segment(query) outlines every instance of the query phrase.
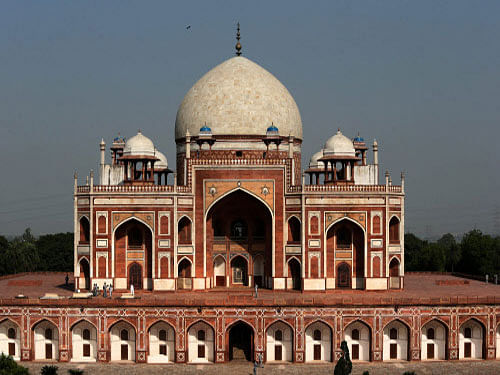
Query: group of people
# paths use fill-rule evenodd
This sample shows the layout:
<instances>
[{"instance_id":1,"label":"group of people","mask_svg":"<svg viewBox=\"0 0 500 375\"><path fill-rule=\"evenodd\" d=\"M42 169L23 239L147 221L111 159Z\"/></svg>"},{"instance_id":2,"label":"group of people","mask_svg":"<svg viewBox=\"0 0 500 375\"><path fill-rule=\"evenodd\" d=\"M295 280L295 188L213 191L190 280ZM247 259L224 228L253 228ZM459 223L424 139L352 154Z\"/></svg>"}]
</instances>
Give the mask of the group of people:
<instances>
[{"instance_id":1,"label":"group of people","mask_svg":"<svg viewBox=\"0 0 500 375\"><path fill-rule=\"evenodd\" d=\"M102 296L105 298L109 297L110 298L112 297L113 287L111 283L108 286L105 282L103 285L102 292ZM94 283L92 291L92 295L95 297L99 295L100 295L100 289L97 283Z\"/></svg>"}]
</instances>

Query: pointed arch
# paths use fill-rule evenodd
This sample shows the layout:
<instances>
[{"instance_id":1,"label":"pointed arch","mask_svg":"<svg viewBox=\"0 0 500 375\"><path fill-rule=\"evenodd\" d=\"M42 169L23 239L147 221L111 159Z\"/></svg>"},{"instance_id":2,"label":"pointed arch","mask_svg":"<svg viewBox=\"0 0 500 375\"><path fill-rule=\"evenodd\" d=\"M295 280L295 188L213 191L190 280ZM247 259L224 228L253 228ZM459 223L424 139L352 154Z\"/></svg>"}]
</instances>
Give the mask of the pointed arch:
<instances>
[{"instance_id":1,"label":"pointed arch","mask_svg":"<svg viewBox=\"0 0 500 375\"><path fill-rule=\"evenodd\" d=\"M95 328L97 331L97 326L92 322L89 320L85 318L81 318L79 319L70 325L70 331L73 330L74 327L80 323L84 322L89 324Z\"/></svg>"},{"instance_id":2,"label":"pointed arch","mask_svg":"<svg viewBox=\"0 0 500 375\"><path fill-rule=\"evenodd\" d=\"M71 360L79 362L95 362L97 359L97 340L98 332L97 328L93 323L86 319L80 319L70 326L71 351Z\"/></svg>"},{"instance_id":3,"label":"pointed arch","mask_svg":"<svg viewBox=\"0 0 500 375\"><path fill-rule=\"evenodd\" d=\"M353 242L350 247L353 247L353 260L356 259L355 264L351 265L352 284L351 286L357 289L361 289L365 288L365 278L367 277L368 257L368 251L367 238L368 234L366 228L358 222L348 216L344 216L335 220L326 227L323 234L323 240L326 248L325 251L326 256L323 257L323 267L325 276L330 274L333 278L337 267L333 260L335 255L332 255L333 249L328 248L329 239L331 239L329 232L337 225L344 221L354 225L355 228L361 231L358 236L362 235L362 240L357 241L357 236L356 238L352 232ZM354 246L356 249L356 253L354 253Z\"/></svg>"},{"instance_id":4,"label":"pointed arch","mask_svg":"<svg viewBox=\"0 0 500 375\"><path fill-rule=\"evenodd\" d=\"M127 218L121 222L112 230L111 237L111 276L112 278L116 277L115 272L115 265L116 243L116 234L117 230L123 226L124 224L134 220L144 225L149 229L151 236L151 255L155 253L155 246L154 235L155 233L153 228L146 222L138 217L132 216ZM155 278L155 262L156 264L155 256L151 256L151 274L152 278Z\"/></svg>"},{"instance_id":5,"label":"pointed arch","mask_svg":"<svg viewBox=\"0 0 500 375\"><path fill-rule=\"evenodd\" d=\"M148 326L146 331L149 338L149 347L147 359L147 363L167 363L175 361L175 329L173 325L162 319L161 319L154 322Z\"/></svg>"},{"instance_id":6,"label":"pointed arch","mask_svg":"<svg viewBox=\"0 0 500 375\"><path fill-rule=\"evenodd\" d=\"M181 245L191 245L193 242L193 220L187 215L183 214L177 221L177 229L178 243Z\"/></svg>"},{"instance_id":7,"label":"pointed arch","mask_svg":"<svg viewBox=\"0 0 500 375\"><path fill-rule=\"evenodd\" d=\"M368 323L361 319L355 319L344 327L343 332L344 339L347 343L350 350L352 360L369 361L371 353L372 329Z\"/></svg>"},{"instance_id":8,"label":"pointed arch","mask_svg":"<svg viewBox=\"0 0 500 375\"><path fill-rule=\"evenodd\" d=\"M20 360L21 344L21 339L22 331L20 325L16 322L9 318L4 318L0 323L0 353L13 357L16 360Z\"/></svg>"},{"instance_id":9,"label":"pointed arch","mask_svg":"<svg viewBox=\"0 0 500 375\"><path fill-rule=\"evenodd\" d=\"M283 320L277 319L266 327L265 333L266 337L266 351L267 361L284 361L291 362L293 357L294 333L294 329L290 324Z\"/></svg>"},{"instance_id":10,"label":"pointed arch","mask_svg":"<svg viewBox=\"0 0 500 375\"><path fill-rule=\"evenodd\" d=\"M291 256L287 261L287 266L286 270L287 274L287 278L292 280L291 281L292 285L291 284L292 289L296 290L300 290L301 286L302 264L298 258L294 256Z\"/></svg>"},{"instance_id":11,"label":"pointed arch","mask_svg":"<svg viewBox=\"0 0 500 375\"><path fill-rule=\"evenodd\" d=\"M88 216L86 215L82 215L79 219L79 243L83 245L88 245L90 242L90 220Z\"/></svg>"},{"instance_id":12,"label":"pointed arch","mask_svg":"<svg viewBox=\"0 0 500 375\"><path fill-rule=\"evenodd\" d=\"M421 360L443 360L447 359L447 346L449 330L448 325L438 318L430 318L428 321L421 325L420 331L421 349Z\"/></svg>"},{"instance_id":13,"label":"pointed arch","mask_svg":"<svg viewBox=\"0 0 500 375\"><path fill-rule=\"evenodd\" d=\"M301 242L302 230L301 231L302 226L301 221L297 215L293 214L287 219L288 235L287 239L287 243L292 244L298 244Z\"/></svg>"},{"instance_id":14,"label":"pointed arch","mask_svg":"<svg viewBox=\"0 0 500 375\"><path fill-rule=\"evenodd\" d=\"M241 187L238 187L233 189L226 192L220 196L218 197L212 202L210 204L205 210L205 220L208 215L209 211L213 208L215 204L227 196L237 191L241 191L250 195L258 200L265 205L268 209L272 217L274 218L274 216L273 209L269 206L267 202L260 197L254 193L246 189Z\"/></svg>"},{"instance_id":15,"label":"pointed arch","mask_svg":"<svg viewBox=\"0 0 500 375\"><path fill-rule=\"evenodd\" d=\"M330 325L322 320L318 319L305 326L305 350L306 348L305 358L306 362L317 361L323 361L330 362L332 359L333 335L334 331Z\"/></svg>"},{"instance_id":16,"label":"pointed arch","mask_svg":"<svg viewBox=\"0 0 500 375\"><path fill-rule=\"evenodd\" d=\"M254 204L259 213L259 217L262 219L262 223L254 220L252 221L245 217L242 217L246 220L248 227L248 231L251 235L246 239L254 241L257 237L261 242L260 244L265 248L265 277L262 277L261 285L267 284L269 277L275 277L275 271L275 220L274 209L264 199L252 192L240 186L223 193L207 206L204 206L203 233L203 276L206 277L207 269L207 253L207 247L210 242L207 234L209 230L210 221L212 221L212 225L217 222L220 226L219 213L220 204L224 204L225 199L231 200L231 195L244 197L245 203ZM229 236L227 226L223 232Z\"/></svg>"},{"instance_id":17,"label":"pointed arch","mask_svg":"<svg viewBox=\"0 0 500 375\"><path fill-rule=\"evenodd\" d=\"M393 214L390 219L389 222L389 231L388 235L389 239L389 243L394 244L399 244L400 242L400 225L401 221L399 217L397 215Z\"/></svg>"}]
</instances>

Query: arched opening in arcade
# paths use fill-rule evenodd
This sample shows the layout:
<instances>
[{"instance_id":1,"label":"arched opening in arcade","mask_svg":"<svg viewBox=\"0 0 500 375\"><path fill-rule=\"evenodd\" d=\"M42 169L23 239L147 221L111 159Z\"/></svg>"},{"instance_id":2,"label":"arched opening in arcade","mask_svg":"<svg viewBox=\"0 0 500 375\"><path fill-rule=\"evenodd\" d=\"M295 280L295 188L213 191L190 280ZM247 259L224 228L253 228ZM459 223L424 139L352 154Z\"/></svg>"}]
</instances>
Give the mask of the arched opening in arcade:
<instances>
[{"instance_id":1,"label":"arched opening in arcade","mask_svg":"<svg viewBox=\"0 0 500 375\"><path fill-rule=\"evenodd\" d=\"M293 357L293 332L290 326L281 321L279 321L272 324L267 330L266 334L267 338L266 339L267 343L266 350L267 361L272 362L291 362Z\"/></svg>"},{"instance_id":2,"label":"arched opening in arcade","mask_svg":"<svg viewBox=\"0 0 500 375\"><path fill-rule=\"evenodd\" d=\"M475 319L469 319L459 327L459 359L481 359L484 357L485 349L485 341L484 339L486 335L484 325Z\"/></svg>"},{"instance_id":3,"label":"arched opening in arcade","mask_svg":"<svg viewBox=\"0 0 500 375\"><path fill-rule=\"evenodd\" d=\"M268 286L270 282L272 259L272 215L267 205L257 198L242 190L238 189L223 197L210 208L206 217L206 231L207 257L210 253L214 260L214 267L208 271L213 279L212 285L221 287L225 275L229 287L234 286L247 286L252 287L256 284L262 287ZM224 265L218 256L222 256L227 260ZM226 267L223 273L222 266Z\"/></svg>"},{"instance_id":4,"label":"arched opening in arcade","mask_svg":"<svg viewBox=\"0 0 500 375\"><path fill-rule=\"evenodd\" d=\"M171 325L167 324L166 322L160 321L151 326L149 330L149 351L147 359L148 363L169 363L175 361L175 332Z\"/></svg>"},{"instance_id":5,"label":"arched opening in arcade","mask_svg":"<svg viewBox=\"0 0 500 375\"><path fill-rule=\"evenodd\" d=\"M321 361L330 362L332 358L332 332L329 326L322 322L314 322L306 328L306 349L305 358L306 362Z\"/></svg>"},{"instance_id":6,"label":"arched opening in arcade","mask_svg":"<svg viewBox=\"0 0 500 375\"><path fill-rule=\"evenodd\" d=\"M398 320L394 320L385 327L383 331L383 361L396 360L408 360L409 340L409 327Z\"/></svg>"},{"instance_id":7,"label":"arched opening in arcade","mask_svg":"<svg viewBox=\"0 0 500 375\"><path fill-rule=\"evenodd\" d=\"M20 360L20 336L21 332L17 324L10 320L7 319L0 323L0 352L7 356L10 356L16 360Z\"/></svg>"},{"instance_id":8,"label":"arched opening in arcade","mask_svg":"<svg viewBox=\"0 0 500 375\"><path fill-rule=\"evenodd\" d=\"M245 361L253 361L253 354L254 332L252 328L246 323L241 321L238 321L229 328L227 342L229 343L228 348L228 357L230 361L236 360Z\"/></svg>"},{"instance_id":9,"label":"arched opening in arcade","mask_svg":"<svg viewBox=\"0 0 500 375\"><path fill-rule=\"evenodd\" d=\"M203 321L200 321L191 326L188 331L188 362L193 363L205 363L214 361L214 332L213 328Z\"/></svg>"},{"instance_id":10,"label":"arched opening in arcade","mask_svg":"<svg viewBox=\"0 0 500 375\"><path fill-rule=\"evenodd\" d=\"M90 322L82 320L71 328L72 348L72 356L71 361L78 362L95 362L97 358L97 330Z\"/></svg>"},{"instance_id":11,"label":"arched opening in arcade","mask_svg":"<svg viewBox=\"0 0 500 375\"><path fill-rule=\"evenodd\" d=\"M151 290L153 286L152 276L153 270L152 248L153 246L151 229L139 220L133 219L124 222L117 228L114 235L115 259L115 278L123 278L127 280L127 289L133 285L134 290L147 289Z\"/></svg>"},{"instance_id":12,"label":"arched opening in arcade","mask_svg":"<svg viewBox=\"0 0 500 375\"><path fill-rule=\"evenodd\" d=\"M81 258L78 264L79 266L79 276L78 285L79 289L91 290L90 289L90 266L88 260L84 257L82 258Z\"/></svg>"},{"instance_id":13,"label":"arched opening in arcade","mask_svg":"<svg viewBox=\"0 0 500 375\"><path fill-rule=\"evenodd\" d=\"M111 328L110 333L111 361L135 361L136 349L136 333L134 327L129 323L122 321L120 321Z\"/></svg>"},{"instance_id":14,"label":"arched opening in arcade","mask_svg":"<svg viewBox=\"0 0 500 375\"><path fill-rule=\"evenodd\" d=\"M44 320L36 324L34 328L34 338L35 360L52 360L57 361L59 358L59 339L58 330L55 324L46 320Z\"/></svg>"},{"instance_id":15,"label":"arched opening in arcade","mask_svg":"<svg viewBox=\"0 0 500 375\"><path fill-rule=\"evenodd\" d=\"M365 275L364 271L365 261L365 247L364 232L360 225L348 219L344 219L337 222L328 229L327 234L327 277L334 277L336 280L336 288L345 289L363 289L365 285Z\"/></svg>"},{"instance_id":16,"label":"arched opening in arcade","mask_svg":"<svg viewBox=\"0 0 500 375\"><path fill-rule=\"evenodd\" d=\"M296 258L292 257L288 262L288 269L287 288L290 289L297 290L301 290L301 266L299 262Z\"/></svg>"},{"instance_id":17,"label":"arched opening in arcade","mask_svg":"<svg viewBox=\"0 0 500 375\"><path fill-rule=\"evenodd\" d=\"M344 332L344 336L351 354L351 359L354 361L370 361L370 352L371 334L370 327L363 322L359 321L355 321L345 328Z\"/></svg>"},{"instance_id":18,"label":"arched opening in arcade","mask_svg":"<svg viewBox=\"0 0 500 375\"><path fill-rule=\"evenodd\" d=\"M446 326L438 320L434 319L425 324L422 328L421 343L421 360L446 360L446 354L448 331Z\"/></svg>"}]
</instances>

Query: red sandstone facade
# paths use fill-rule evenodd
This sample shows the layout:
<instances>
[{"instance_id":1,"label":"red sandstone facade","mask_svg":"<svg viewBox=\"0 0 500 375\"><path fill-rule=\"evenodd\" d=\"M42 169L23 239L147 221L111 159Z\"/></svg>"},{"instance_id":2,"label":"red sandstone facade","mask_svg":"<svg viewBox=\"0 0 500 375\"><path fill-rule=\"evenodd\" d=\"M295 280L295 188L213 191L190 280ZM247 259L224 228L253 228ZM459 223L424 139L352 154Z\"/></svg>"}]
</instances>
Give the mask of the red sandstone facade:
<instances>
[{"instance_id":1,"label":"red sandstone facade","mask_svg":"<svg viewBox=\"0 0 500 375\"><path fill-rule=\"evenodd\" d=\"M498 299L457 304L450 301L422 301L404 297L404 175L397 187L386 171L384 183L379 183L378 145L374 141L372 165L368 161L368 148L362 138L347 139L339 130L311 160L304 174L301 167L302 123L295 102L284 86L266 71L243 57L234 57L212 70L189 91L180 107L176 119L177 171L171 175L165 156L141 132L128 140L116 138L111 145L111 162L106 164L106 144L100 143L99 184L92 173L84 186L74 177L75 299L60 300L3 300L0 309L0 350L22 360L175 362L184 363L223 362L240 357L252 360L260 358L268 362L300 362L333 361L339 357L341 340L347 340L354 361L482 358L498 357L500 310ZM88 292L95 286L114 285L114 299L89 298ZM396 299L372 298L373 293L397 293L403 293ZM257 285L266 299L252 296Z\"/></svg>"}]
</instances>

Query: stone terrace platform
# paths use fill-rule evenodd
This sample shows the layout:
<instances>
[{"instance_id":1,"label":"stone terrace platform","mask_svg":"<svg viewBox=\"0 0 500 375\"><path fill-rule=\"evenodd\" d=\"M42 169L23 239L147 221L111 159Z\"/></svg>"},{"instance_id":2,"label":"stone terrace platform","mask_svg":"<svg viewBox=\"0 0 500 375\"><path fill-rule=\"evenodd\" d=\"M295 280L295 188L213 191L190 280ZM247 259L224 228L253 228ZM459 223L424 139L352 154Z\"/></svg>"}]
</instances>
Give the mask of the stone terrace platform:
<instances>
[{"instance_id":1,"label":"stone terrace platform","mask_svg":"<svg viewBox=\"0 0 500 375\"><path fill-rule=\"evenodd\" d=\"M189 306L300 306L304 307L345 306L444 305L500 304L500 285L456 277L449 274L421 273L406 273L404 290L375 291L355 290L334 290L322 292L276 291L260 289L256 299L252 288L229 289L225 288L218 288L205 291L187 291L163 292L137 291L135 299L119 299L122 293L118 291L113 293L113 298L94 297L87 299L73 299L73 281L71 277L69 287L64 286L66 273L26 273L0 277L0 306L13 305L83 306ZM61 299L39 299L47 293L57 294ZM15 298L20 294L24 295L28 298Z\"/></svg>"}]
</instances>

